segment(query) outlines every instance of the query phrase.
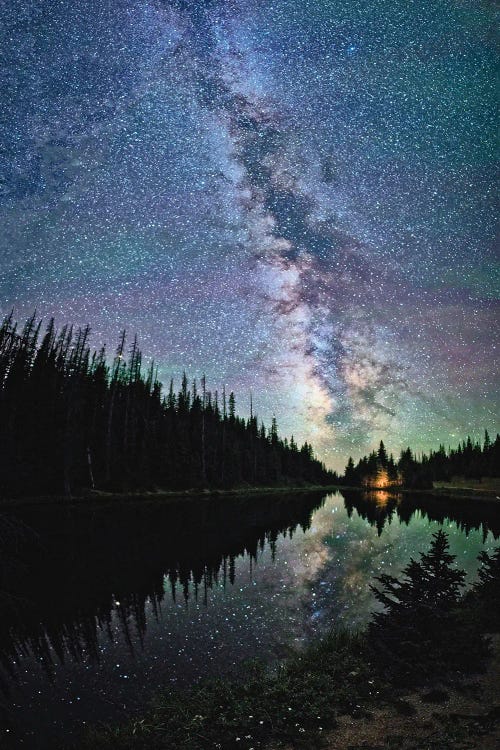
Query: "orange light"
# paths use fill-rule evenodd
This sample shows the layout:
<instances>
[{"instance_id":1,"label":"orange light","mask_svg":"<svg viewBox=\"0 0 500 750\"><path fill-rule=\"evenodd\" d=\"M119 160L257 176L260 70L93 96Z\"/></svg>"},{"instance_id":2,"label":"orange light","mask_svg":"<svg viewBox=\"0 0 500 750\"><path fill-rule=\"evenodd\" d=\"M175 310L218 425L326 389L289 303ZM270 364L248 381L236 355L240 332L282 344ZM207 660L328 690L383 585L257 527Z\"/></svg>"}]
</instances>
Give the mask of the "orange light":
<instances>
[{"instance_id":1,"label":"orange light","mask_svg":"<svg viewBox=\"0 0 500 750\"><path fill-rule=\"evenodd\" d=\"M378 472L374 482L372 486L377 489L382 489L390 486L391 484L388 474L386 470L382 468Z\"/></svg>"},{"instance_id":2,"label":"orange light","mask_svg":"<svg viewBox=\"0 0 500 750\"><path fill-rule=\"evenodd\" d=\"M386 505L389 500L390 496L389 492L381 490L375 490L372 494L375 501L377 505L381 506Z\"/></svg>"}]
</instances>

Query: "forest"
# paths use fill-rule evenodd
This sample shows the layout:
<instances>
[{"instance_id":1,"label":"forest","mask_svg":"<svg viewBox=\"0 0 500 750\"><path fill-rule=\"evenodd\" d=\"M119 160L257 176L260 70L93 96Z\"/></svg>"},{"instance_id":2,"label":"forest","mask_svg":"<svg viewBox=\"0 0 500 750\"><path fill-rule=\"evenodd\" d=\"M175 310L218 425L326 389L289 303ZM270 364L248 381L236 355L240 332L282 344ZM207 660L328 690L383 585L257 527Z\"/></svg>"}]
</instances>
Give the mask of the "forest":
<instances>
[{"instance_id":1,"label":"forest","mask_svg":"<svg viewBox=\"0 0 500 750\"><path fill-rule=\"evenodd\" d=\"M431 489L436 481L450 482L456 476L479 480L485 477L497 477L500 473L500 435L496 434L496 438L493 442L486 430L483 443L472 441L470 436L456 447L447 449L441 444L437 450L418 456L409 447L401 452L399 459L395 460L392 454L388 455L382 440L378 449L360 459L356 464L350 456L341 483L352 487L379 488L398 486L414 489Z\"/></svg>"},{"instance_id":2,"label":"forest","mask_svg":"<svg viewBox=\"0 0 500 750\"><path fill-rule=\"evenodd\" d=\"M34 314L20 327L10 314L0 326L0 497L63 495L68 497L90 490L121 492L148 490L182 490L190 488L232 488L240 486L327 484L336 479L314 455L309 443L298 446L293 438L280 438L275 418L268 429L251 409L249 419L237 416L235 394L208 390L205 377L189 382L185 373L177 392L172 379L165 392L153 361L144 372L136 336L127 346L126 332L121 333L115 355L109 358L105 348L91 350L89 327L75 329L68 325L57 331L53 318L42 332L42 321Z\"/></svg>"}]
</instances>

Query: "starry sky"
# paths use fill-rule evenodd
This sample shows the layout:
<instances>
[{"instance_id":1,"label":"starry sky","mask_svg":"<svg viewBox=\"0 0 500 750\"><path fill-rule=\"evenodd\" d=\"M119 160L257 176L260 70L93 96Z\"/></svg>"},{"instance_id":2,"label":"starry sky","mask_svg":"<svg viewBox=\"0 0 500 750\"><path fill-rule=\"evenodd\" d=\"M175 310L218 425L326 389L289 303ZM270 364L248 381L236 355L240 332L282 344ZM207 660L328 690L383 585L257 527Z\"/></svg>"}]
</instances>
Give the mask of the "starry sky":
<instances>
[{"instance_id":1,"label":"starry sky","mask_svg":"<svg viewBox=\"0 0 500 750\"><path fill-rule=\"evenodd\" d=\"M191 378L205 373L212 386L234 389L240 413L247 414L250 390L258 413L268 422L275 413L281 433L312 441L319 456L335 469L343 467L349 454L359 457L382 438L394 452L409 443L418 450L499 428L497 360L499 267L495 239L495 186L497 177L495 77L497 12L489 0L188 0L14 0L0 4L0 314L13 310L20 320L36 308L41 316L92 327L93 343L114 349L121 328L137 334L145 359L155 358L164 382L186 369Z\"/></svg>"}]
</instances>

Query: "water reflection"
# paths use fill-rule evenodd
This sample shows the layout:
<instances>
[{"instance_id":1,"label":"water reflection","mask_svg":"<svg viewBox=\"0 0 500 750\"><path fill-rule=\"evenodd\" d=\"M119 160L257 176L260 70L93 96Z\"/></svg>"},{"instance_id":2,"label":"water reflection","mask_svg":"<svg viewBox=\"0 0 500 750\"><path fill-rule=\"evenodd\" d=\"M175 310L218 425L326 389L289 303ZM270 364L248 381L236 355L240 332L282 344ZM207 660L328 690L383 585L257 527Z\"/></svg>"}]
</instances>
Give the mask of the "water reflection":
<instances>
[{"instance_id":1,"label":"water reflection","mask_svg":"<svg viewBox=\"0 0 500 750\"><path fill-rule=\"evenodd\" d=\"M451 553L455 555L457 565L466 571L468 585L474 580L477 569L477 556L482 549L493 550L500 533L500 513L494 506L480 504L481 514L471 503L452 500L446 503L431 496L419 495L382 496L354 491L342 492L343 503L328 502L315 513L311 531L304 540L304 550L310 556L324 559L310 587L310 594L307 604L309 619L306 626L313 634L327 629L333 624L351 628L361 628L366 625L377 606L369 586L382 572L398 576L412 557L417 558L420 552L428 549L432 533L443 527L448 535Z\"/></svg>"},{"instance_id":2,"label":"water reflection","mask_svg":"<svg viewBox=\"0 0 500 750\"><path fill-rule=\"evenodd\" d=\"M112 641L116 620L131 653L137 640L142 644L146 629L146 605L157 620L167 587L173 601L201 600L206 606L208 591L217 585L235 584L235 558L247 555L251 566L267 544L273 558L279 535L292 537L297 527L304 531L310 527L312 512L324 501L324 494L316 495L264 498L191 501L163 506L151 503L147 509L138 504L117 508L69 509L39 508L2 519L4 572L1 588L4 600L3 615L0 621L0 663L11 676L24 657L35 656L50 677L56 660L63 663L68 659L100 662L98 635L104 632Z\"/></svg>"},{"instance_id":3,"label":"water reflection","mask_svg":"<svg viewBox=\"0 0 500 750\"><path fill-rule=\"evenodd\" d=\"M500 518L493 508L481 505L481 516L469 502L443 504L423 495L399 497L348 492L326 498L321 495L241 499L213 498L163 506L146 501L126 506L23 509L2 517L0 656L4 685L11 691L5 719L19 728L19 717L32 723L23 730L34 736L41 725L49 748L53 738L91 719L114 720L141 706L153 692L169 683L189 682L205 674L224 672L255 654L268 659L285 654L288 647L339 623L353 628L366 624L374 605L368 584L381 572L397 573L428 544L432 532L445 525L457 562L473 576L478 552L500 535ZM42 748L39 731L33 747Z\"/></svg>"},{"instance_id":4,"label":"water reflection","mask_svg":"<svg viewBox=\"0 0 500 750\"><path fill-rule=\"evenodd\" d=\"M421 494L395 494L383 491L362 492L343 490L342 494L348 514L352 515L353 510L376 527L380 536L386 523L390 523L394 515L407 526L418 512L425 518L445 525L449 520L467 535L472 530L481 531L484 541L490 531L494 538L500 537L500 512L495 504L478 501L449 498L436 498L431 495Z\"/></svg>"}]
</instances>

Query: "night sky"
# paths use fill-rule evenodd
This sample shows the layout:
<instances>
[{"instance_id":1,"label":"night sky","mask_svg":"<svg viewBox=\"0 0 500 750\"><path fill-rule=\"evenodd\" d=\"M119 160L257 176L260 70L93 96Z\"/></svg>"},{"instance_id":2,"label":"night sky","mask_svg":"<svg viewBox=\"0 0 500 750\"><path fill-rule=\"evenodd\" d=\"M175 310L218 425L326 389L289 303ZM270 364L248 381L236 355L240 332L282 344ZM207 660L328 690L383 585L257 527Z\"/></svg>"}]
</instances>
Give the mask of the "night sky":
<instances>
[{"instance_id":1,"label":"night sky","mask_svg":"<svg viewBox=\"0 0 500 750\"><path fill-rule=\"evenodd\" d=\"M486 0L204 0L81 0L11 0L0 5L0 234L0 313L55 315L58 323L91 324L95 346L105 341L112 352L122 328L138 335L145 359L156 358L164 382L186 369L191 378L205 373L212 388L226 386L236 392L239 411L247 414L250 389L258 412L268 423L274 412L282 433L309 440L329 466L342 468L349 453L359 457L382 438L395 452L408 443L419 450L498 428L498 383L495 342L498 338L498 257L495 246L496 133L494 3Z\"/></svg>"}]
</instances>

